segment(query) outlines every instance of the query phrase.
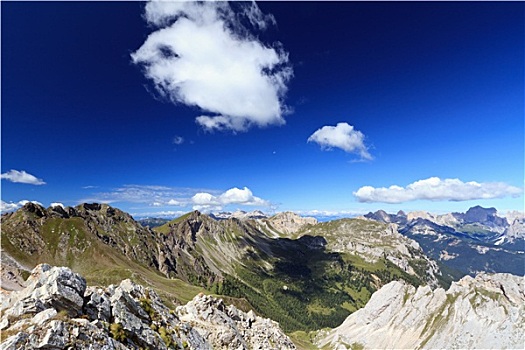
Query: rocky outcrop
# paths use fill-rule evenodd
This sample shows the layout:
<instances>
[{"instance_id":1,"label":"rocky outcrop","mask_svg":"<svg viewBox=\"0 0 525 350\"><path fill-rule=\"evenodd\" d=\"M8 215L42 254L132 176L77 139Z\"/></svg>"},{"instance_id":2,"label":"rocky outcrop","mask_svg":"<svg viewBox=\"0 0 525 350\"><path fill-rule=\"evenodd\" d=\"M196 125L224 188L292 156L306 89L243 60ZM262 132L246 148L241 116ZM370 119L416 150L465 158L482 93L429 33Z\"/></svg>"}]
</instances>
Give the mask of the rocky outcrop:
<instances>
[{"instance_id":1,"label":"rocky outcrop","mask_svg":"<svg viewBox=\"0 0 525 350\"><path fill-rule=\"evenodd\" d=\"M204 336L214 349L295 349L295 346L274 321L256 316L252 310L247 313L242 312L230 305L225 305L222 300L203 294L197 296L190 302L183 306L177 307L177 313L182 321L190 323L198 332Z\"/></svg>"},{"instance_id":2,"label":"rocky outcrop","mask_svg":"<svg viewBox=\"0 0 525 350\"><path fill-rule=\"evenodd\" d=\"M153 348L158 349L178 348L184 349L295 349L294 345L274 321L258 317L252 312L245 313L232 306L227 306L219 299L209 296L200 295L186 305L175 310L169 309L154 291L127 280L122 281L118 286L112 285L106 288L86 287L85 279L66 268L42 264L36 267L27 281L27 287L21 291L2 295L0 327L2 338L0 349L127 349Z\"/></svg>"},{"instance_id":3,"label":"rocky outcrop","mask_svg":"<svg viewBox=\"0 0 525 350\"><path fill-rule=\"evenodd\" d=\"M302 229L307 225L313 225L317 224L317 219L310 217L302 217L292 212L283 212L278 214L277 214L268 219L268 223L279 232L285 234L292 234Z\"/></svg>"},{"instance_id":4,"label":"rocky outcrop","mask_svg":"<svg viewBox=\"0 0 525 350\"><path fill-rule=\"evenodd\" d=\"M442 289L431 290L428 286L416 288L400 282L390 282L374 294L366 306L348 317L342 325L330 331L320 333L316 343L321 347L326 346L336 349L346 349L345 344L359 345L365 348L410 348L414 349L427 348L522 348L525 341L523 326L525 319L525 298L523 277L506 274L481 274L474 278L467 276L452 285L446 292Z\"/></svg>"}]
</instances>

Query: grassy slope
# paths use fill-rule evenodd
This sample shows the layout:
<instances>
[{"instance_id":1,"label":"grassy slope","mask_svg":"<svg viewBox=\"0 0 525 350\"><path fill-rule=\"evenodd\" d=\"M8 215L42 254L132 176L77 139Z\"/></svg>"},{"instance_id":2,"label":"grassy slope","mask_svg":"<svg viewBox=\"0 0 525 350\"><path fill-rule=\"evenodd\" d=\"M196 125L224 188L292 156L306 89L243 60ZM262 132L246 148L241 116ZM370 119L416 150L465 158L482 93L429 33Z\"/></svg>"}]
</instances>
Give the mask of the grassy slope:
<instances>
[{"instance_id":1,"label":"grassy slope","mask_svg":"<svg viewBox=\"0 0 525 350\"><path fill-rule=\"evenodd\" d=\"M147 285L155 289L169 306L190 301L197 294L206 290L201 287L193 286L179 279L169 279L152 269L132 261L111 247L103 243L88 230L81 218L76 217L67 219L57 218L49 218L40 229L40 233L45 243L46 248L41 255L30 255L16 248L10 241L11 236L21 234L4 226L1 239L2 250L23 265L33 267L40 263L46 263L57 266L66 266L85 277L89 286L116 284L127 278L141 284ZM248 312L251 307L245 299L226 297L227 301Z\"/></svg>"}]
</instances>

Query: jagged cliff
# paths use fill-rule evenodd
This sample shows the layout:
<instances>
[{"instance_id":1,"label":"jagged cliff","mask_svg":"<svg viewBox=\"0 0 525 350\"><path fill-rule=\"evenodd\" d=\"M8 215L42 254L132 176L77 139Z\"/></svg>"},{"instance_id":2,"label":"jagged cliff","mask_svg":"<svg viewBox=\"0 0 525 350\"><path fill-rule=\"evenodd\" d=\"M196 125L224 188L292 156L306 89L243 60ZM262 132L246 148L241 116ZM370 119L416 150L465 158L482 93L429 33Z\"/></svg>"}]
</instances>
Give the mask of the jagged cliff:
<instances>
[{"instance_id":1,"label":"jagged cliff","mask_svg":"<svg viewBox=\"0 0 525 350\"><path fill-rule=\"evenodd\" d=\"M338 349L346 349L345 344L364 347L368 349L389 348L459 348L472 349L476 348L511 349L523 348L525 337L523 326L525 319L525 298L523 277L514 276L509 274L480 274L474 278L467 276L455 283L446 291L442 289L431 290L428 286L416 288L397 281L387 284L374 294L366 306L348 317L342 325L330 331L319 333L318 345Z\"/></svg>"},{"instance_id":2,"label":"jagged cliff","mask_svg":"<svg viewBox=\"0 0 525 350\"><path fill-rule=\"evenodd\" d=\"M153 290L126 280L117 285L112 285L105 288L86 286L86 281L79 275L64 267L54 267L44 264L36 267L27 281L27 286L21 291L2 294L0 328L2 332L2 342L0 348L5 350L16 349L140 349L148 348L161 349L296 349L294 345L275 322L255 315L253 311L246 313L211 296L199 295L186 305L172 309L168 308Z\"/></svg>"}]
</instances>

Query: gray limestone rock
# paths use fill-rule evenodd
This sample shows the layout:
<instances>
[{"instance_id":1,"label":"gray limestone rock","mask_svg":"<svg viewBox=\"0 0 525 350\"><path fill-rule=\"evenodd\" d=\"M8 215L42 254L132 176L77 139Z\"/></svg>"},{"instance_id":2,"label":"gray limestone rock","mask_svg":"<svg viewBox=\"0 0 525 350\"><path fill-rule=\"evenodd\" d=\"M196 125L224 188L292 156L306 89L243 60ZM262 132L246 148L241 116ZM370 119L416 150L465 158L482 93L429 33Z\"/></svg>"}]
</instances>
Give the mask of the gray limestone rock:
<instances>
[{"instance_id":1,"label":"gray limestone rock","mask_svg":"<svg viewBox=\"0 0 525 350\"><path fill-rule=\"evenodd\" d=\"M505 348L522 348L525 343L525 334L522 329L525 322L525 298L523 277L514 276L509 274L481 274L474 278L467 276L455 283L446 291L440 288L433 291L427 286L416 289L401 282L390 282L374 294L365 307L350 315L342 325L328 332L324 331L319 333L317 343L319 347L339 348L345 344L358 344L365 348L410 348L414 349L427 348L465 348L469 349L486 348L498 349Z\"/></svg>"},{"instance_id":2,"label":"gray limestone rock","mask_svg":"<svg viewBox=\"0 0 525 350\"><path fill-rule=\"evenodd\" d=\"M0 349L75 349L114 350L147 348L154 349L184 348L195 349L295 349L294 345L273 321L257 317L253 312L244 313L214 297L201 295L177 311L169 309L154 291L125 279L117 286L113 285L106 288L86 287L85 280L67 268L39 265L34 269L25 289L17 292L12 292L2 301L0 326L7 336L0 345Z\"/></svg>"}]
</instances>

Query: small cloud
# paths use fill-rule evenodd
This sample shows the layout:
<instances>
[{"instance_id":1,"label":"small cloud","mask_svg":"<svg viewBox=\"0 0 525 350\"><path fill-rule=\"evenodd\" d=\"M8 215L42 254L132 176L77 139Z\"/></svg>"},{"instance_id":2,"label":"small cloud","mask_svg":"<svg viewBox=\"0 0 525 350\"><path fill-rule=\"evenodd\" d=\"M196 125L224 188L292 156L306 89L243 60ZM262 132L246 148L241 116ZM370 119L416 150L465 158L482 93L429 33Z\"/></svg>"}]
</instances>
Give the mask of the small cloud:
<instances>
[{"instance_id":1,"label":"small cloud","mask_svg":"<svg viewBox=\"0 0 525 350\"><path fill-rule=\"evenodd\" d=\"M178 206L182 205L182 203L174 199L170 199L167 203L167 205L174 206Z\"/></svg>"},{"instance_id":2,"label":"small cloud","mask_svg":"<svg viewBox=\"0 0 525 350\"><path fill-rule=\"evenodd\" d=\"M320 145L323 150L330 150L334 148L338 148L348 153L358 154L362 160L372 160L373 158L364 143L364 134L345 122L341 122L334 126L324 126L316 131L308 138L307 142L314 142Z\"/></svg>"},{"instance_id":3,"label":"small cloud","mask_svg":"<svg viewBox=\"0 0 525 350\"><path fill-rule=\"evenodd\" d=\"M131 213L131 214L135 219L148 218L174 218L179 217L182 215L186 214L188 212L182 211L159 211L155 212L141 212Z\"/></svg>"},{"instance_id":4,"label":"small cloud","mask_svg":"<svg viewBox=\"0 0 525 350\"><path fill-rule=\"evenodd\" d=\"M0 210L2 213L6 212L10 212L15 210L21 207L22 205L19 203L21 202L15 203L11 202L9 203L5 202L2 200L0 200Z\"/></svg>"},{"instance_id":5,"label":"small cloud","mask_svg":"<svg viewBox=\"0 0 525 350\"><path fill-rule=\"evenodd\" d=\"M2 200L0 200L0 212L4 213L14 211L20 208L26 204L31 202L32 203L37 204L42 206L41 202L36 201L22 200L18 202L11 202L7 203Z\"/></svg>"},{"instance_id":6,"label":"small cloud","mask_svg":"<svg viewBox=\"0 0 525 350\"><path fill-rule=\"evenodd\" d=\"M157 92L174 103L198 107L204 114L196 118L196 122L207 131L223 130L244 131L253 126L263 127L271 125L281 125L285 123L283 116L290 110L283 102L287 89L287 84L294 73L289 63L288 54L279 42L270 46L263 44L254 33L276 23L273 16L263 14L255 2L247 3L235 3L208 1L199 2L181 1L150 1L145 8L145 17L148 23L160 28L149 35L141 47L131 55L132 62L142 67L145 76L152 81Z\"/></svg>"},{"instance_id":7,"label":"small cloud","mask_svg":"<svg viewBox=\"0 0 525 350\"><path fill-rule=\"evenodd\" d=\"M32 175L23 170L21 171L15 170L11 170L7 172L0 175L0 178L3 179L16 183L20 183L36 185L43 185L47 183L42 180Z\"/></svg>"},{"instance_id":8,"label":"small cloud","mask_svg":"<svg viewBox=\"0 0 525 350\"><path fill-rule=\"evenodd\" d=\"M175 136L172 141L174 145L180 145L184 143L184 138L180 136Z\"/></svg>"},{"instance_id":9,"label":"small cloud","mask_svg":"<svg viewBox=\"0 0 525 350\"><path fill-rule=\"evenodd\" d=\"M152 205L153 206L159 207L162 206L162 203L158 202L153 202Z\"/></svg>"},{"instance_id":10,"label":"small cloud","mask_svg":"<svg viewBox=\"0 0 525 350\"><path fill-rule=\"evenodd\" d=\"M94 189L99 187L97 186L95 186L89 185L87 186L83 186L82 189Z\"/></svg>"},{"instance_id":11,"label":"small cloud","mask_svg":"<svg viewBox=\"0 0 525 350\"><path fill-rule=\"evenodd\" d=\"M509 196L517 197L523 193L523 189L500 182L487 183L469 182L463 182L458 179L441 179L437 177L431 177L431 178L420 180L403 187L395 185L388 187L375 188L371 186L365 186L360 188L353 194L359 202L401 203L411 201L420 200L443 201L462 201L488 199L501 198Z\"/></svg>"},{"instance_id":12,"label":"small cloud","mask_svg":"<svg viewBox=\"0 0 525 350\"><path fill-rule=\"evenodd\" d=\"M54 208L55 207L60 207L64 209L65 207L63 203L58 202L54 202L50 204L50 207Z\"/></svg>"},{"instance_id":13,"label":"small cloud","mask_svg":"<svg viewBox=\"0 0 525 350\"><path fill-rule=\"evenodd\" d=\"M192 202L197 205L215 205L219 204L217 197L212 195L209 193L196 193L192 198Z\"/></svg>"},{"instance_id":14,"label":"small cloud","mask_svg":"<svg viewBox=\"0 0 525 350\"><path fill-rule=\"evenodd\" d=\"M218 210L222 210L223 206L234 204L250 206L269 206L269 202L253 195L253 194L249 188L245 187L241 189L234 187L217 196L203 192L195 194L192 198L193 205L193 209L198 210L209 209Z\"/></svg>"},{"instance_id":15,"label":"small cloud","mask_svg":"<svg viewBox=\"0 0 525 350\"><path fill-rule=\"evenodd\" d=\"M229 189L219 196L220 203L226 205L231 204L254 205L268 205L268 202L258 197L254 196L251 190L246 187L242 189L236 188Z\"/></svg>"}]
</instances>

